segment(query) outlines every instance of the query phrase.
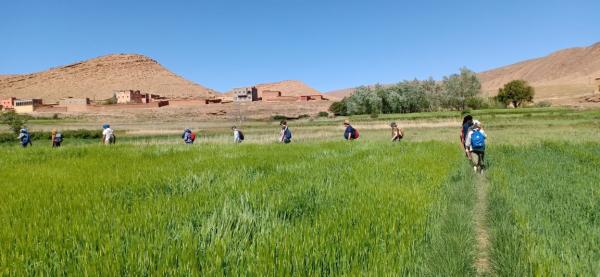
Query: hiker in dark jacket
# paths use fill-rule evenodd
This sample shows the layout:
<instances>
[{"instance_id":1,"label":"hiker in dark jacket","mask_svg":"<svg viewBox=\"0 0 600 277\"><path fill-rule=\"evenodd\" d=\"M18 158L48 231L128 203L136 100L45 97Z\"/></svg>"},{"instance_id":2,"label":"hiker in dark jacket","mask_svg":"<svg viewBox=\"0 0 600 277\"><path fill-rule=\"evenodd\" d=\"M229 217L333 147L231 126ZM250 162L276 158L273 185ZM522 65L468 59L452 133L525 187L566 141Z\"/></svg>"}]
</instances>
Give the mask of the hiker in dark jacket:
<instances>
[{"instance_id":1,"label":"hiker in dark jacket","mask_svg":"<svg viewBox=\"0 0 600 277\"><path fill-rule=\"evenodd\" d=\"M344 134L344 138L347 140L354 140L358 138L356 129L352 127L349 121L345 119L344 123L345 129Z\"/></svg>"},{"instance_id":2,"label":"hiker in dark jacket","mask_svg":"<svg viewBox=\"0 0 600 277\"><path fill-rule=\"evenodd\" d=\"M472 127L473 125L473 117L470 115L466 115L463 119L463 124L462 122L461 129L460 138L462 147L468 159L471 159L471 153L467 147L466 144L466 140L468 133Z\"/></svg>"},{"instance_id":3,"label":"hiker in dark jacket","mask_svg":"<svg viewBox=\"0 0 600 277\"><path fill-rule=\"evenodd\" d=\"M279 138L279 142L287 144L290 143L292 138L292 134L289 128L286 120L282 120L280 123L281 129Z\"/></svg>"},{"instance_id":4,"label":"hiker in dark jacket","mask_svg":"<svg viewBox=\"0 0 600 277\"><path fill-rule=\"evenodd\" d=\"M193 144L194 142L194 136L191 130L192 129L186 128L183 133L182 136L182 138L185 144Z\"/></svg>"},{"instance_id":5,"label":"hiker in dark jacket","mask_svg":"<svg viewBox=\"0 0 600 277\"><path fill-rule=\"evenodd\" d=\"M18 138L21 142L22 147L32 146L31 136L26 128L22 128L20 131Z\"/></svg>"}]
</instances>

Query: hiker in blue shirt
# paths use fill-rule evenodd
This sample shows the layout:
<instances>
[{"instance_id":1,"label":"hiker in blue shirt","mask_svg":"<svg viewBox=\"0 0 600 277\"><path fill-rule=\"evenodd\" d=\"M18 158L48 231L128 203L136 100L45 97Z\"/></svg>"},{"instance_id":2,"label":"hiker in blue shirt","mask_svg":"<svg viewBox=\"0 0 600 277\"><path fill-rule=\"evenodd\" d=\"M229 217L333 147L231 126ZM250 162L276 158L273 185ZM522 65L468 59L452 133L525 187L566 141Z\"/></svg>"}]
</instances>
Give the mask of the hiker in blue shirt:
<instances>
[{"instance_id":1,"label":"hiker in blue shirt","mask_svg":"<svg viewBox=\"0 0 600 277\"><path fill-rule=\"evenodd\" d=\"M290 143L292 138L292 134L289 128L288 127L287 122L286 120L282 120L280 123L281 129L279 138L279 142L282 143L286 144Z\"/></svg>"},{"instance_id":2,"label":"hiker in blue shirt","mask_svg":"<svg viewBox=\"0 0 600 277\"><path fill-rule=\"evenodd\" d=\"M477 158L476 162L471 159L473 163L474 169L476 171L480 171L485 168L484 160L485 154L485 145L486 147L485 141L488 137L482 127L481 123L477 120L473 120L473 124L472 128L468 133L466 139L465 145L469 152L476 154Z\"/></svg>"},{"instance_id":3,"label":"hiker in blue shirt","mask_svg":"<svg viewBox=\"0 0 600 277\"><path fill-rule=\"evenodd\" d=\"M195 134L190 130L192 129L186 128L183 133L182 136L182 138L185 144L193 144L195 140Z\"/></svg>"},{"instance_id":4,"label":"hiker in blue shirt","mask_svg":"<svg viewBox=\"0 0 600 277\"><path fill-rule=\"evenodd\" d=\"M32 146L31 137L27 129L26 128L22 128L20 131L18 138L21 142L22 147Z\"/></svg>"},{"instance_id":5,"label":"hiker in blue shirt","mask_svg":"<svg viewBox=\"0 0 600 277\"><path fill-rule=\"evenodd\" d=\"M345 120L344 123L345 129L344 134L344 138L347 140L354 140L358 138L359 137L358 132L355 128L353 128L348 120Z\"/></svg>"}]
</instances>

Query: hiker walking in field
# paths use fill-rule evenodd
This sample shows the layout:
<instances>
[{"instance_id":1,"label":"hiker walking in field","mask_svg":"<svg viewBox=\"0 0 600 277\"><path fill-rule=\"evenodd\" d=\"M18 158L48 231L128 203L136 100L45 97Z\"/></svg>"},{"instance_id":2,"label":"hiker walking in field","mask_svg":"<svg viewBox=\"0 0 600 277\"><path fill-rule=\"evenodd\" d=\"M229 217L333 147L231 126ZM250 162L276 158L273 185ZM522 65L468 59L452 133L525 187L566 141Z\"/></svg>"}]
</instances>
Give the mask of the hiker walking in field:
<instances>
[{"instance_id":1,"label":"hiker walking in field","mask_svg":"<svg viewBox=\"0 0 600 277\"><path fill-rule=\"evenodd\" d=\"M55 129L53 129L51 133L51 137L52 145L53 148L58 147L60 147L63 140L63 138L62 134Z\"/></svg>"},{"instance_id":2,"label":"hiker walking in field","mask_svg":"<svg viewBox=\"0 0 600 277\"><path fill-rule=\"evenodd\" d=\"M359 138L359 134L357 130L350 124L349 120L345 120L343 124L345 126L344 137L347 140L354 140Z\"/></svg>"},{"instance_id":3,"label":"hiker walking in field","mask_svg":"<svg viewBox=\"0 0 600 277\"><path fill-rule=\"evenodd\" d=\"M182 135L182 138L185 144L193 144L196 138L196 134L195 133L190 130L192 129L186 128L184 131Z\"/></svg>"},{"instance_id":4,"label":"hiker walking in field","mask_svg":"<svg viewBox=\"0 0 600 277\"><path fill-rule=\"evenodd\" d=\"M470 161L471 159L471 155L469 150L467 146L466 145L466 140L468 133L471 129L473 125L473 117L470 115L466 115L463 119L463 123L462 123L460 136L461 144L466 156Z\"/></svg>"},{"instance_id":5,"label":"hiker walking in field","mask_svg":"<svg viewBox=\"0 0 600 277\"><path fill-rule=\"evenodd\" d=\"M484 161L485 155L485 149L486 145L485 143L487 136L485 132L482 128L481 123L477 120L473 120L473 124L472 129L468 132L465 145L470 152L475 154L477 158L477 161L473 161L471 158L475 171L481 172L485 167ZM473 157L472 153L471 155L472 159Z\"/></svg>"},{"instance_id":6,"label":"hiker walking in field","mask_svg":"<svg viewBox=\"0 0 600 277\"><path fill-rule=\"evenodd\" d=\"M282 120L280 123L281 128L279 140L280 143L284 143L286 144L290 143L292 138L292 134L288 127L287 122L286 120Z\"/></svg>"},{"instance_id":7,"label":"hiker walking in field","mask_svg":"<svg viewBox=\"0 0 600 277\"><path fill-rule=\"evenodd\" d=\"M234 136L234 143L241 143L245 139L244 136L243 132L240 130L235 126L232 127L232 128Z\"/></svg>"},{"instance_id":8,"label":"hiker walking in field","mask_svg":"<svg viewBox=\"0 0 600 277\"><path fill-rule=\"evenodd\" d=\"M32 146L31 136L26 128L22 128L20 131L18 138L20 140L22 147Z\"/></svg>"},{"instance_id":9,"label":"hiker walking in field","mask_svg":"<svg viewBox=\"0 0 600 277\"><path fill-rule=\"evenodd\" d=\"M404 135L404 130L398 127L398 125L394 122L393 121L390 125L390 126L392 130L392 142L400 142Z\"/></svg>"},{"instance_id":10,"label":"hiker walking in field","mask_svg":"<svg viewBox=\"0 0 600 277\"><path fill-rule=\"evenodd\" d=\"M104 145L115 144L116 142L116 138L114 134L114 130L112 128L111 129L109 124L104 124L103 126L102 139L101 143L106 144Z\"/></svg>"}]
</instances>

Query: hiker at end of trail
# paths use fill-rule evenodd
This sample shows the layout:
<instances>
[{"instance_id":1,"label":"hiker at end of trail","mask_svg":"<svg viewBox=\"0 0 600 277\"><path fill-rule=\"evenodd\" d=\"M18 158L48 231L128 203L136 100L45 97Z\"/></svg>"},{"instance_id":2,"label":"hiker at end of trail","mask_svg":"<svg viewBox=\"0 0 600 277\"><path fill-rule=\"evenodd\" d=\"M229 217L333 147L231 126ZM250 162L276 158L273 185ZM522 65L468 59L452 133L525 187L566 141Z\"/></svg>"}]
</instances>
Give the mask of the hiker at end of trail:
<instances>
[{"instance_id":1,"label":"hiker at end of trail","mask_svg":"<svg viewBox=\"0 0 600 277\"><path fill-rule=\"evenodd\" d=\"M287 144L291 142L292 136L291 130L289 128L286 120L282 120L280 123L281 130L280 133L279 142L282 143Z\"/></svg>"},{"instance_id":2,"label":"hiker at end of trail","mask_svg":"<svg viewBox=\"0 0 600 277\"><path fill-rule=\"evenodd\" d=\"M190 128L185 128L183 134L182 133L182 138L185 144L192 144L194 143L196 138L196 134L189 129Z\"/></svg>"},{"instance_id":3,"label":"hiker at end of trail","mask_svg":"<svg viewBox=\"0 0 600 277\"><path fill-rule=\"evenodd\" d=\"M61 133L56 130L58 129L52 129L51 136L52 146L53 148L60 147L63 140L63 137Z\"/></svg>"},{"instance_id":4,"label":"hiker at end of trail","mask_svg":"<svg viewBox=\"0 0 600 277\"><path fill-rule=\"evenodd\" d=\"M19 139L23 148L27 147L28 146L32 146L31 136L26 128L22 128L17 139Z\"/></svg>"},{"instance_id":5,"label":"hiker at end of trail","mask_svg":"<svg viewBox=\"0 0 600 277\"><path fill-rule=\"evenodd\" d=\"M469 151L477 156L477 163L471 159L475 171L480 170L485 168L485 150L486 146L485 142L487 138L486 134L482 127L482 124L477 120L473 120L473 124L472 128L467 135L465 144Z\"/></svg>"},{"instance_id":6,"label":"hiker at end of trail","mask_svg":"<svg viewBox=\"0 0 600 277\"><path fill-rule=\"evenodd\" d=\"M467 146L466 145L466 140L468 133L471 129L473 125L473 118L471 115L467 115L463 118L463 122L461 126L461 130L460 135L461 145L466 156L470 161L471 159L471 155L469 150Z\"/></svg>"},{"instance_id":7,"label":"hiker at end of trail","mask_svg":"<svg viewBox=\"0 0 600 277\"><path fill-rule=\"evenodd\" d=\"M344 122L343 124L345 128L344 134L344 138L347 140L354 140L359 138L359 132L350 124L349 120L344 120Z\"/></svg>"},{"instance_id":8,"label":"hiker at end of trail","mask_svg":"<svg viewBox=\"0 0 600 277\"><path fill-rule=\"evenodd\" d=\"M234 137L234 143L239 143L243 142L245 138L243 133L240 129L235 126L233 126L232 129Z\"/></svg>"},{"instance_id":9,"label":"hiker at end of trail","mask_svg":"<svg viewBox=\"0 0 600 277\"><path fill-rule=\"evenodd\" d=\"M101 143L105 144L106 145L115 144L116 142L116 137L114 133L114 131L110 126L109 124L103 124L102 129L103 127L102 135L102 139Z\"/></svg>"},{"instance_id":10,"label":"hiker at end of trail","mask_svg":"<svg viewBox=\"0 0 600 277\"><path fill-rule=\"evenodd\" d=\"M398 127L398 125L394 122L393 121L390 125L390 126L392 130L392 137L391 141L394 142L400 142L402 139L404 135L404 130Z\"/></svg>"}]
</instances>

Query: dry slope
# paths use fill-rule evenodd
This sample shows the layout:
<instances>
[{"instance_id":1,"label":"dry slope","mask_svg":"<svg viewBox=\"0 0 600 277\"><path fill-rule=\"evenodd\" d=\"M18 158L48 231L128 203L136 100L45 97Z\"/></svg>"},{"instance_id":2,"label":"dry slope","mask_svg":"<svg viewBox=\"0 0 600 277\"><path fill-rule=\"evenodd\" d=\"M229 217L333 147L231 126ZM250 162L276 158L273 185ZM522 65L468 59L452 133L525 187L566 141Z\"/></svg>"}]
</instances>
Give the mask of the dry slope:
<instances>
[{"instance_id":1,"label":"dry slope","mask_svg":"<svg viewBox=\"0 0 600 277\"><path fill-rule=\"evenodd\" d=\"M205 97L214 95L214 91L185 79L169 71L154 60L142 55L132 54L114 54L100 57L69 65L50 69L46 71L36 73L19 75L0 75L0 97L41 98L52 101L65 97L89 97L93 99L105 99L111 97L115 90L133 89L173 97Z\"/></svg>"},{"instance_id":2,"label":"dry slope","mask_svg":"<svg viewBox=\"0 0 600 277\"><path fill-rule=\"evenodd\" d=\"M525 61L507 66L483 72L479 74L482 84L483 91L488 95L494 95L498 89L508 82L515 79L523 79L527 81L536 88L536 100L554 100L560 103L562 100L567 101L593 92L594 87L593 83L595 78L600 77L600 42L588 47L571 48L558 51L544 57Z\"/></svg>"}]
</instances>

